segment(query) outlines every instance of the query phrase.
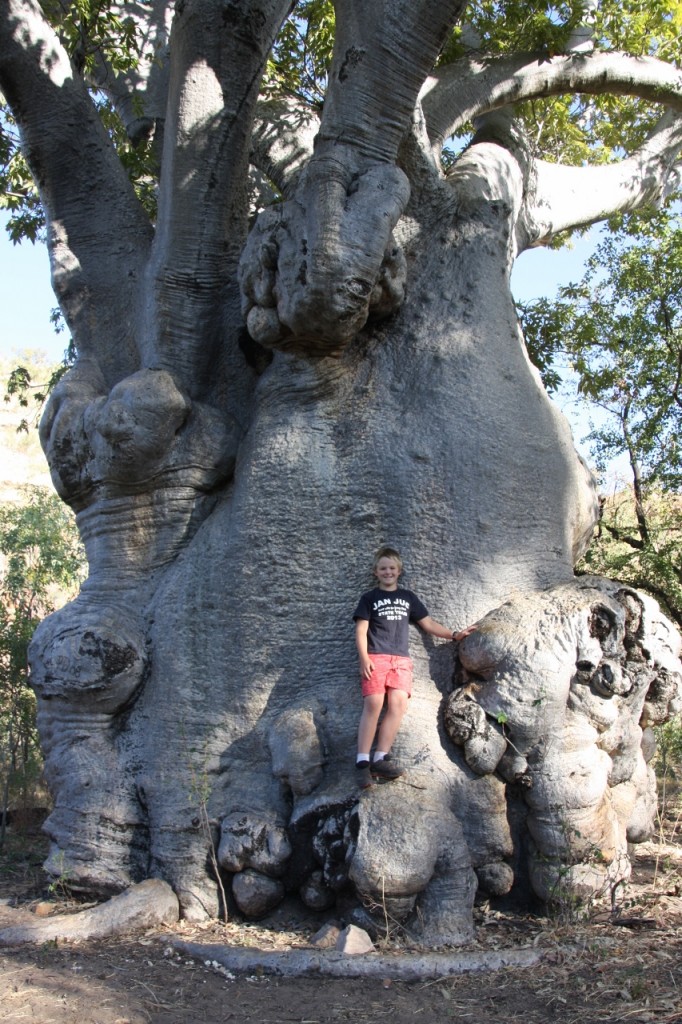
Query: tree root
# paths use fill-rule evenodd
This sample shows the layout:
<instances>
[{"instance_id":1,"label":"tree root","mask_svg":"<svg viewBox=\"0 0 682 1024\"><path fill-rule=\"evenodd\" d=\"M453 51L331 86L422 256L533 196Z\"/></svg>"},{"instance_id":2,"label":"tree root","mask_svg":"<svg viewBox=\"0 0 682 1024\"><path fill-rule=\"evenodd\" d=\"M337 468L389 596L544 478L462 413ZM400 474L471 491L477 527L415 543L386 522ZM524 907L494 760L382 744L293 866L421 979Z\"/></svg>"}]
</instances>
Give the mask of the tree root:
<instances>
[{"instance_id":1,"label":"tree root","mask_svg":"<svg viewBox=\"0 0 682 1024\"><path fill-rule=\"evenodd\" d=\"M179 917L179 905L176 895L168 884L158 879L149 879L129 888L123 893L96 907L77 913L8 927L0 930L0 947L28 944L41 944L48 941L79 941L133 933L176 922Z\"/></svg>"},{"instance_id":2,"label":"tree root","mask_svg":"<svg viewBox=\"0 0 682 1024\"><path fill-rule=\"evenodd\" d=\"M176 939L172 944L174 948L204 962L215 963L237 973L262 973L280 976L337 977L375 977L408 982L441 978L468 973L490 971L512 966L518 968L533 966L538 963L548 954L547 950L531 948L487 952L403 954L392 956L374 953L353 956L332 950L296 949L285 951L267 951L250 948L232 947L221 944L200 944Z\"/></svg>"}]
</instances>

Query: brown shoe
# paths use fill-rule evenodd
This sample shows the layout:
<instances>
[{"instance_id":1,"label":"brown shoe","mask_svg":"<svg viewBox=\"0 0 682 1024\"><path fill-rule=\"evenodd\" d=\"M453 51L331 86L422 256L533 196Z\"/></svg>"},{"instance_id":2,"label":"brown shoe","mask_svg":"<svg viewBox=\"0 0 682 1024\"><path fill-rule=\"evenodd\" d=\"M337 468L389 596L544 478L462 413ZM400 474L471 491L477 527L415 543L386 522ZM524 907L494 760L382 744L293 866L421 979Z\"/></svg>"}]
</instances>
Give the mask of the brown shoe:
<instances>
[{"instance_id":1,"label":"brown shoe","mask_svg":"<svg viewBox=\"0 0 682 1024\"><path fill-rule=\"evenodd\" d=\"M373 781L370 769L370 765L368 761L361 761L356 763L356 775L358 787L362 789L368 788L373 785Z\"/></svg>"},{"instance_id":2,"label":"brown shoe","mask_svg":"<svg viewBox=\"0 0 682 1024\"><path fill-rule=\"evenodd\" d=\"M386 780L394 780L400 777L404 774L404 769L399 767L387 757L379 761L373 762L370 767L371 776Z\"/></svg>"}]
</instances>

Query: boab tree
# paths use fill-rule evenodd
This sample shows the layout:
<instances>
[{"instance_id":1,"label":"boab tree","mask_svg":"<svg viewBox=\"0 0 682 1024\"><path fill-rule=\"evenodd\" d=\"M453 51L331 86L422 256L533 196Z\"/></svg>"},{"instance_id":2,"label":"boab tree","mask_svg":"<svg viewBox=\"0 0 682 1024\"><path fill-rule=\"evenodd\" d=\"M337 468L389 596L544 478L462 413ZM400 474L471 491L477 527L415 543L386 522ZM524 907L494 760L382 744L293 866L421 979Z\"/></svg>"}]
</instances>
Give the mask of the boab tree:
<instances>
[{"instance_id":1,"label":"boab tree","mask_svg":"<svg viewBox=\"0 0 682 1024\"><path fill-rule=\"evenodd\" d=\"M86 891L113 892L150 875L169 880L189 918L217 912L218 894L210 848L240 910L258 916L292 890L317 909L360 893L437 943L467 939L476 884L499 896L513 887L552 900L561 886L583 895L628 875L627 844L649 833L653 799L647 729L680 701L679 639L651 602L608 581L572 577L596 517L592 483L523 348L508 281L516 255L567 230L662 198L674 185L682 132L680 74L661 58L609 49L615 7L602 18L592 4L503 6L485 3L466 14L462 0L336 0L334 38L323 103L294 82L288 43L305 24L288 22L290 0L168 0L108 5L141 50L137 64L114 59L106 40L90 45L98 16L68 32L61 7L36 0L7 0L0 12L0 84L13 113L44 208L55 289L79 356L52 396L40 429L56 488L77 513L91 571L78 599L42 624L32 644L32 670L54 809L46 825L53 844L47 867ZM458 627L483 619L455 657L451 644L415 639L416 690L396 751L410 768L402 782L356 792L352 756L359 704L351 616L373 550L385 540L402 548L412 580L436 617ZM591 168L542 159L544 119L568 145L582 118L584 156L598 151L596 127L621 108L631 155ZM151 217L117 155L112 107L134 140L153 139L159 157L157 213ZM274 200L247 230L255 177ZM466 148L444 163L443 143L474 124ZM328 17L325 4L306 2L297 14ZM478 28L451 34L463 16ZM513 51L516 38L541 49Z\"/></svg>"}]
</instances>

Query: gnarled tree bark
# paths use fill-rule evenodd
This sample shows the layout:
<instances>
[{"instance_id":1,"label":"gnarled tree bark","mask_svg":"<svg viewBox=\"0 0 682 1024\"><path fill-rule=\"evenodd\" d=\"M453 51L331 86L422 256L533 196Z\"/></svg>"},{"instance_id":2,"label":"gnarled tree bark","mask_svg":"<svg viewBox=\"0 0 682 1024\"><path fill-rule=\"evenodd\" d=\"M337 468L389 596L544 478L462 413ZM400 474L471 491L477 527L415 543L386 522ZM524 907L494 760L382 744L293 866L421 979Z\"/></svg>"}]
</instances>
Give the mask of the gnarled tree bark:
<instances>
[{"instance_id":1,"label":"gnarled tree bark","mask_svg":"<svg viewBox=\"0 0 682 1024\"><path fill-rule=\"evenodd\" d=\"M516 253L561 229L622 209L624 190L595 206L586 169L570 209L546 210L557 195L548 170L536 162L505 109L522 75L526 97L567 88L559 59L533 78L530 57L479 89L471 61L462 67L467 92L458 102L444 71L419 94L462 3L395 0L381 7L338 0L336 44L323 113L300 116L292 103L257 108L258 82L269 48L289 8L288 0L186 0L175 8L170 39L158 221L153 230L125 178L80 81L34 0L9 0L0 13L0 85L14 108L47 211L55 285L78 347L79 362L55 390L40 429L57 490L76 510L91 569L79 599L41 624L31 647L32 676L54 809L46 826L53 842L47 868L80 889L110 894L148 876L168 880L191 919L217 913L219 890L209 868L211 845L240 910L258 916L291 891L318 909L350 896L420 927L424 943L461 943L470 936L475 885L497 896L517 887L551 900L559 880L583 894L627 875L627 842L642 838L650 827L652 780L642 754L642 730L680 705L679 639L641 597L600 581L575 582L572 566L588 542L597 512L593 484L523 347L508 281ZM484 620L462 649L414 638L415 691L396 752L409 768L402 782L357 795L352 756L359 703L350 617L373 551L384 540L402 549L411 582L437 618L458 627ZM678 113L624 169L630 204L666 191L680 149ZM247 239L249 160L261 165L286 198L260 216ZM475 138L446 175L433 153L444 130L474 113L481 119ZM585 55L569 61L573 89L611 84ZM663 99L677 112L675 87L662 64ZM566 790L569 769L585 784ZM628 89L641 88L628 64ZM62 123L79 135L65 144Z\"/></svg>"}]
</instances>

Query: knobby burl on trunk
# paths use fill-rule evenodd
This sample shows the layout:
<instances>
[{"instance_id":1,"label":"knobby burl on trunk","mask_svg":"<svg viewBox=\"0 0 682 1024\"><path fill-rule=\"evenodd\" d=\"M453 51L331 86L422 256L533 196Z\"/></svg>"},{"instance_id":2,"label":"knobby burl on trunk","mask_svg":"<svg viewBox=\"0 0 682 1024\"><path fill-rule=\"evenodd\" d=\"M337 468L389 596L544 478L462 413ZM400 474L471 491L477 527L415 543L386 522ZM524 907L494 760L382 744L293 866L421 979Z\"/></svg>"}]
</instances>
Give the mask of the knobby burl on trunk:
<instances>
[{"instance_id":1,"label":"knobby burl on trunk","mask_svg":"<svg viewBox=\"0 0 682 1024\"><path fill-rule=\"evenodd\" d=\"M55 285L80 355L51 398L40 431L58 492L75 509L91 568L79 598L39 626L30 661L48 778L54 797L48 870L87 892L111 893L147 876L170 881L187 917L198 919L219 910L209 851L212 844L234 902L246 915L261 916L293 891L311 908L361 915L377 905L432 944L467 941L476 886L497 897L516 889L550 902L561 891L590 895L628 876L627 845L650 833L654 806L651 729L681 705L680 637L647 599L608 581L572 577L597 516L593 482L524 350L508 281L517 253L559 231L664 194L680 145L677 114L669 114L630 162L593 171L552 167L536 160L505 105L516 95L545 96L567 88L642 92L659 62L634 62L620 55L573 54L432 66L463 4L428 0L374 5L338 0L335 48L322 115L287 100L257 103L261 70L289 3L194 0L133 6L137 17L155 19L149 77L103 74L101 83L137 133L153 126L163 137L158 217L153 231L92 111L86 89L33 0L11 0L0 18L0 84L13 105L45 206ZM409 768L402 781L357 794L352 755L360 701L351 617L375 548L385 540L401 548L412 583L437 618L459 628L480 618L480 628L460 646L414 637L415 690L395 752ZM248 230L248 161L260 168L282 195ZM476 114L480 119L470 145L446 174L440 165L440 142ZM79 125L82 137L56 150L45 120ZM656 98L679 110L679 84L661 77Z\"/></svg>"}]
</instances>

